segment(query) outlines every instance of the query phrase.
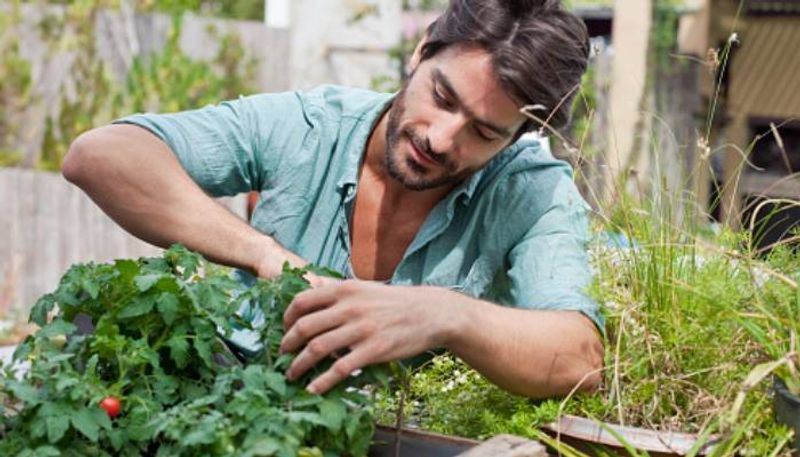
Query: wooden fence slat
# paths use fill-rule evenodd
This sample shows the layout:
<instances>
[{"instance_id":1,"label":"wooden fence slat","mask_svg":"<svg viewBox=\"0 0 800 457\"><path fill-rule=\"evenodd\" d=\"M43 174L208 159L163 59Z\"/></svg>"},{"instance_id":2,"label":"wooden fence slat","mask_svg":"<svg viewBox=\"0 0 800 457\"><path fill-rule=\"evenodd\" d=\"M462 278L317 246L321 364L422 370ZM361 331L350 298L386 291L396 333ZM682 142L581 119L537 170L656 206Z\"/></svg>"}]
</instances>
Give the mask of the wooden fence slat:
<instances>
[{"instance_id":1,"label":"wooden fence slat","mask_svg":"<svg viewBox=\"0 0 800 457\"><path fill-rule=\"evenodd\" d=\"M78 188L67 182L60 174L15 168L0 168L0 320L4 319L3 310L7 308L17 315L27 316L30 306L42 295L53 290L68 267L75 263L92 262L104 262L117 258L132 258L157 255L161 250L128 234L106 215ZM240 217L245 217L246 194L232 198L219 199L220 203Z\"/></svg>"}]
</instances>

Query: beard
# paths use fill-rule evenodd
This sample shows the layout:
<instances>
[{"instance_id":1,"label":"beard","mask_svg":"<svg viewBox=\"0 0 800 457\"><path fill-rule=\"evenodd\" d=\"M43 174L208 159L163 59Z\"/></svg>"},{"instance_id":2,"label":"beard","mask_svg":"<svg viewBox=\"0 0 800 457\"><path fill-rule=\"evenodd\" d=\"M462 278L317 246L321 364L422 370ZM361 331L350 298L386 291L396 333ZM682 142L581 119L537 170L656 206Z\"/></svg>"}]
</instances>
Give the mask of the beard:
<instances>
[{"instance_id":1,"label":"beard","mask_svg":"<svg viewBox=\"0 0 800 457\"><path fill-rule=\"evenodd\" d=\"M388 174L409 190L420 191L458 184L472 173L468 170L461 173L457 173L458 165L448 159L452 156L447 153L435 153L432 149L428 140L419 135L409 126L401 127L401 120L405 111L406 84L405 83L393 102L388 118L386 133L386 143L385 164ZM439 165L433 169L422 166L410 157L401 157L399 145L405 139L419 151L425 154Z\"/></svg>"}]
</instances>

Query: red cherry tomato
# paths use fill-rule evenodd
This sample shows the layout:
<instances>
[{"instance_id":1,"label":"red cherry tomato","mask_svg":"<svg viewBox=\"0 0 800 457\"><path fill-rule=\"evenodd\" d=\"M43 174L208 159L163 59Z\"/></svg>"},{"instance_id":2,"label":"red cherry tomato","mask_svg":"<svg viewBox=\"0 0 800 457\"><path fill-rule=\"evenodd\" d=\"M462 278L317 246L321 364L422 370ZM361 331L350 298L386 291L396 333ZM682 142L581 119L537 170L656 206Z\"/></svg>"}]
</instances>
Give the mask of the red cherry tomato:
<instances>
[{"instance_id":1,"label":"red cherry tomato","mask_svg":"<svg viewBox=\"0 0 800 457\"><path fill-rule=\"evenodd\" d=\"M120 400L112 396L108 396L101 401L99 406L106 411L107 415L111 418L116 417L120 413L121 409L121 404Z\"/></svg>"}]
</instances>

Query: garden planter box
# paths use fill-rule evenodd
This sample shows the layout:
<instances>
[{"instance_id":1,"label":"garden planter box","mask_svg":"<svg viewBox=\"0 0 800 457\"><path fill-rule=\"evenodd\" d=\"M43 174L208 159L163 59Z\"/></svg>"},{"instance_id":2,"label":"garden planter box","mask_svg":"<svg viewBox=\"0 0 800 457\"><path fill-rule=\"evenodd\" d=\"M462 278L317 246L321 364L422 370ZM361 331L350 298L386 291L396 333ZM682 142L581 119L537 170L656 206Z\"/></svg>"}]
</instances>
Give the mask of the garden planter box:
<instances>
[{"instance_id":1,"label":"garden planter box","mask_svg":"<svg viewBox=\"0 0 800 457\"><path fill-rule=\"evenodd\" d=\"M484 442L463 438L443 435L417 430L402 428L399 434L397 430L390 427L378 426L375 431L374 442L369 452L368 457L543 457L548 457L546 449L541 443L510 435L500 435Z\"/></svg>"},{"instance_id":2,"label":"garden planter box","mask_svg":"<svg viewBox=\"0 0 800 457\"><path fill-rule=\"evenodd\" d=\"M774 391L774 405L777 421L793 428L795 433L794 437L795 439L794 443L795 455L800 456L800 398L789 391L785 383L779 378L775 376L773 385Z\"/></svg>"},{"instance_id":3,"label":"garden planter box","mask_svg":"<svg viewBox=\"0 0 800 457\"><path fill-rule=\"evenodd\" d=\"M478 445L480 441L442 435L404 428L398 435L397 430L390 427L378 426L375 431L374 442L370 450L369 457L394 457L397 448L399 451L399 456L403 457L407 456L448 457L456 456Z\"/></svg>"},{"instance_id":4,"label":"garden planter box","mask_svg":"<svg viewBox=\"0 0 800 457\"><path fill-rule=\"evenodd\" d=\"M662 457L685 456L694 445L697 440L697 436L692 434L669 432L659 432L654 430L603 423L590 419L574 416L566 415L556 422L543 427L547 433L567 444L590 455L594 455L601 449L605 451L611 450L622 456L630 455L615 435L622 437L628 444L640 451L646 451L651 457ZM710 452L713 442L713 437L700 451L697 455L705 455Z\"/></svg>"}]
</instances>

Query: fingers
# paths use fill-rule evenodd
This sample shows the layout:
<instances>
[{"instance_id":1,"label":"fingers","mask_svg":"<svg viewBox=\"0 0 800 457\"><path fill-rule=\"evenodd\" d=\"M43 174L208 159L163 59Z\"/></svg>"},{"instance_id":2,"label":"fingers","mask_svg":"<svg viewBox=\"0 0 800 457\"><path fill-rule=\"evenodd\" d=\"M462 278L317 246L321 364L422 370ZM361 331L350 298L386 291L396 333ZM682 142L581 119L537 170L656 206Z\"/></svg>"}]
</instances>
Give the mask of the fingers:
<instances>
[{"instance_id":1,"label":"fingers","mask_svg":"<svg viewBox=\"0 0 800 457\"><path fill-rule=\"evenodd\" d=\"M289 380L297 379L322 360L336 351L350 347L358 341L360 335L356 330L355 325L341 327L313 338L304 348L293 361L286 374Z\"/></svg>"},{"instance_id":2,"label":"fingers","mask_svg":"<svg viewBox=\"0 0 800 457\"><path fill-rule=\"evenodd\" d=\"M284 313L283 320L284 330L289 330L297 321L301 317L332 305L335 301L335 287L328 286L307 290L297 294Z\"/></svg>"},{"instance_id":3,"label":"fingers","mask_svg":"<svg viewBox=\"0 0 800 457\"><path fill-rule=\"evenodd\" d=\"M327 371L318 377L307 386L306 390L313 394L322 394L326 392L349 376L355 371L371 363L375 363L373 351L369 350L367 345L361 345L343 357L337 360Z\"/></svg>"},{"instance_id":4,"label":"fingers","mask_svg":"<svg viewBox=\"0 0 800 457\"><path fill-rule=\"evenodd\" d=\"M298 319L289 329L282 338L280 349L282 353L294 352L319 335L345 323L346 319L341 311L333 308L329 308L320 311L305 315Z\"/></svg>"}]
</instances>

